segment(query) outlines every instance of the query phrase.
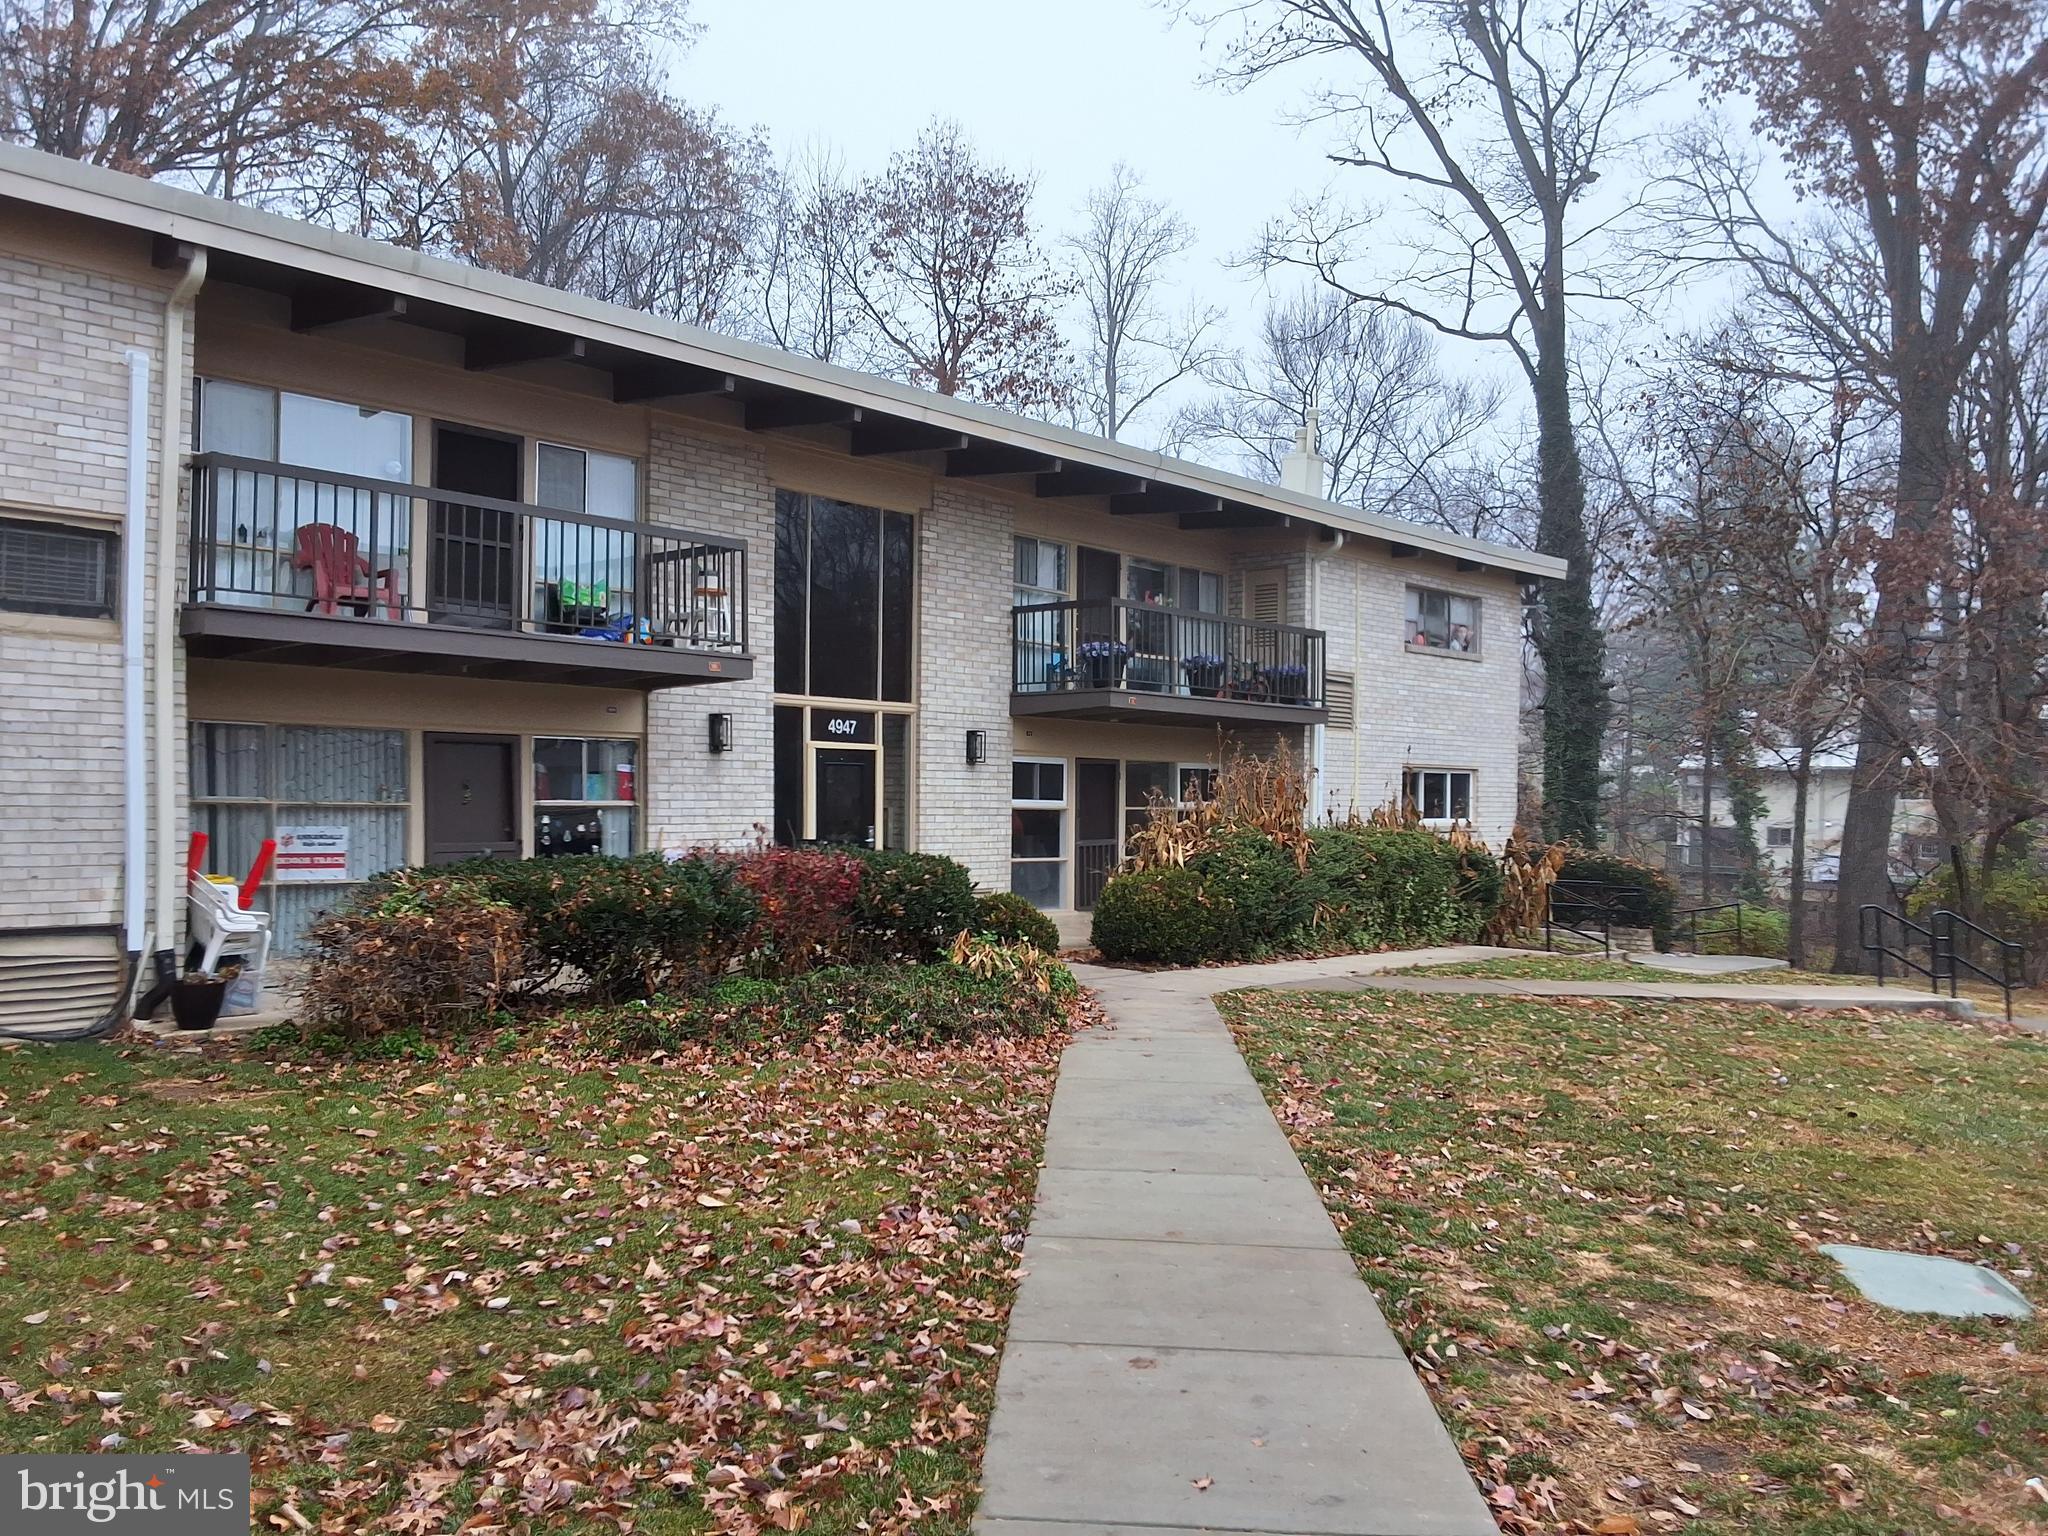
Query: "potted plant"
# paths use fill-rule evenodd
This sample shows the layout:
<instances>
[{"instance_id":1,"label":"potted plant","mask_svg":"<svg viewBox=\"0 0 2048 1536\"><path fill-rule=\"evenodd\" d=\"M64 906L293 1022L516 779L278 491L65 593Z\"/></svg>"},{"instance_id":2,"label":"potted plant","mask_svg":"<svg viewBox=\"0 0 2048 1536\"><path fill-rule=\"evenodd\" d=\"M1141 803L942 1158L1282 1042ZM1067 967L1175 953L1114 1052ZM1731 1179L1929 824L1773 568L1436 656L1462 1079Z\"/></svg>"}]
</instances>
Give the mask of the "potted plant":
<instances>
[{"instance_id":1,"label":"potted plant","mask_svg":"<svg viewBox=\"0 0 2048 1536\"><path fill-rule=\"evenodd\" d=\"M1089 688L1112 689L1121 686L1125 663L1133 652L1128 644L1115 640L1089 640L1081 643L1076 650L1083 663Z\"/></svg>"},{"instance_id":2,"label":"potted plant","mask_svg":"<svg viewBox=\"0 0 2048 1536\"><path fill-rule=\"evenodd\" d=\"M1221 693L1224 685L1225 661L1222 656L1209 653L1197 653L1184 658L1181 664L1189 691L1196 696L1213 697Z\"/></svg>"},{"instance_id":3,"label":"potted plant","mask_svg":"<svg viewBox=\"0 0 2048 1536\"><path fill-rule=\"evenodd\" d=\"M226 967L221 972L189 971L173 984L171 991L172 1013L179 1030L202 1031L211 1029L217 1020L225 1000L228 984L240 967Z\"/></svg>"},{"instance_id":4,"label":"potted plant","mask_svg":"<svg viewBox=\"0 0 2048 1536\"><path fill-rule=\"evenodd\" d=\"M1295 663L1282 663L1265 668L1264 675L1268 690L1274 699L1284 702L1300 702L1306 698L1308 683L1308 667Z\"/></svg>"}]
</instances>

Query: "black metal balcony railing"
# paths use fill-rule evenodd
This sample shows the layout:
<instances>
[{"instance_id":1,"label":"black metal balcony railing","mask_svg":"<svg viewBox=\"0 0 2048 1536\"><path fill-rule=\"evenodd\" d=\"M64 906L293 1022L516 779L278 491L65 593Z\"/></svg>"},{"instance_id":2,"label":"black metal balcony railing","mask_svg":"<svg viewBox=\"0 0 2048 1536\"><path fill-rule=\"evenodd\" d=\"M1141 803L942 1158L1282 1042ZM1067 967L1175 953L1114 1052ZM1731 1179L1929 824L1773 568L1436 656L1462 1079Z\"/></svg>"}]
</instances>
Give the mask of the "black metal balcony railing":
<instances>
[{"instance_id":1,"label":"black metal balcony railing","mask_svg":"<svg viewBox=\"0 0 2048 1536\"><path fill-rule=\"evenodd\" d=\"M1086 690L1226 699L1314 708L1324 705L1325 635L1320 631L1119 600L1087 600L1025 606L1013 608L1013 691L1030 694Z\"/></svg>"},{"instance_id":2,"label":"black metal balcony railing","mask_svg":"<svg viewBox=\"0 0 2048 1536\"><path fill-rule=\"evenodd\" d=\"M220 454L202 454L192 460L191 602L351 617L369 622L438 624L738 654L746 650L744 542L667 527Z\"/></svg>"}]
</instances>

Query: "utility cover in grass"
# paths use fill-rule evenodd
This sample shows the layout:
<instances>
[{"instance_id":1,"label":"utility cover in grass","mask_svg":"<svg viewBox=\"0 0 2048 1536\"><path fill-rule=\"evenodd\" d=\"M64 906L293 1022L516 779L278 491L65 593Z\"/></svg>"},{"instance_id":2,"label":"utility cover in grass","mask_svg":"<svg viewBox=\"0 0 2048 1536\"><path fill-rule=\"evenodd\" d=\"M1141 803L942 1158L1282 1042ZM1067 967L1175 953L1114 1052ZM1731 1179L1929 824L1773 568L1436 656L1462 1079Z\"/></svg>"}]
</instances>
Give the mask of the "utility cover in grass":
<instances>
[{"instance_id":1,"label":"utility cover in grass","mask_svg":"<svg viewBox=\"0 0 2048 1536\"><path fill-rule=\"evenodd\" d=\"M2003 1277L1986 1267L1948 1258L1849 1245L1823 1245L1820 1251L1834 1259L1862 1294L1875 1303L1901 1311L1939 1314L1952 1317L1989 1316L2023 1318L2032 1316L2033 1306Z\"/></svg>"}]
</instances>

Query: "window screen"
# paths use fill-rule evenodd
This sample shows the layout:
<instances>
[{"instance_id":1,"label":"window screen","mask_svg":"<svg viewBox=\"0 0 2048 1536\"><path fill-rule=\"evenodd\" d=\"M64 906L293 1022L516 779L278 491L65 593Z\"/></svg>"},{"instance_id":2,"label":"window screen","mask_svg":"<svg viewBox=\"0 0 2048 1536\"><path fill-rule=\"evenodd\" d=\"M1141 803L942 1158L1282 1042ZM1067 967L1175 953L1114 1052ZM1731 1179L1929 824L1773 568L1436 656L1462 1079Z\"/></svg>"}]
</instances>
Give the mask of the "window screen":
<instances>
[{"instance_id":1,"label":"window screen","mask_svg":"<svg viewBox=\"0 0 2048 1536\"><path fill-rule=\"evenodd\" d=\"M39 521L0 519L0 608L32 613L92 617L112 617L115 603L115 534Z\"/></svg>"}]
</instances>

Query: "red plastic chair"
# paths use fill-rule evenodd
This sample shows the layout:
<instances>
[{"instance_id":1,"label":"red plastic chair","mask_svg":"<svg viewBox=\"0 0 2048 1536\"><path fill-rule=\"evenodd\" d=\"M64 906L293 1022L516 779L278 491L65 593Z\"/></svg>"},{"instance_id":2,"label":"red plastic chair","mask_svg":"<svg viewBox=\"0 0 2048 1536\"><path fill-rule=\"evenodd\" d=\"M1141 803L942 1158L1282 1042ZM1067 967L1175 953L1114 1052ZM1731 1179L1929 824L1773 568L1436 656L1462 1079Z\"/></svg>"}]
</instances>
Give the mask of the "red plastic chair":
<instances>
[{"instance_id":1,"label":"red plastic chair","mask_svg":"<svg viewBox=\"0 0 2048 1536\"><path fill-rule=\"evenodd\" d=\"M345 603L360 616L367 616L373 603L381 601L391 622L402 621L401 603L396 583L398 569L390 566L376 571L377 584L374 588L364 579L372 574L370 563L360 555L356 535L332 524L317 523L300 526L296 531L293 569L313 571L315 593L307 607L332 616Z\"/></svg>"}]
</instances>

